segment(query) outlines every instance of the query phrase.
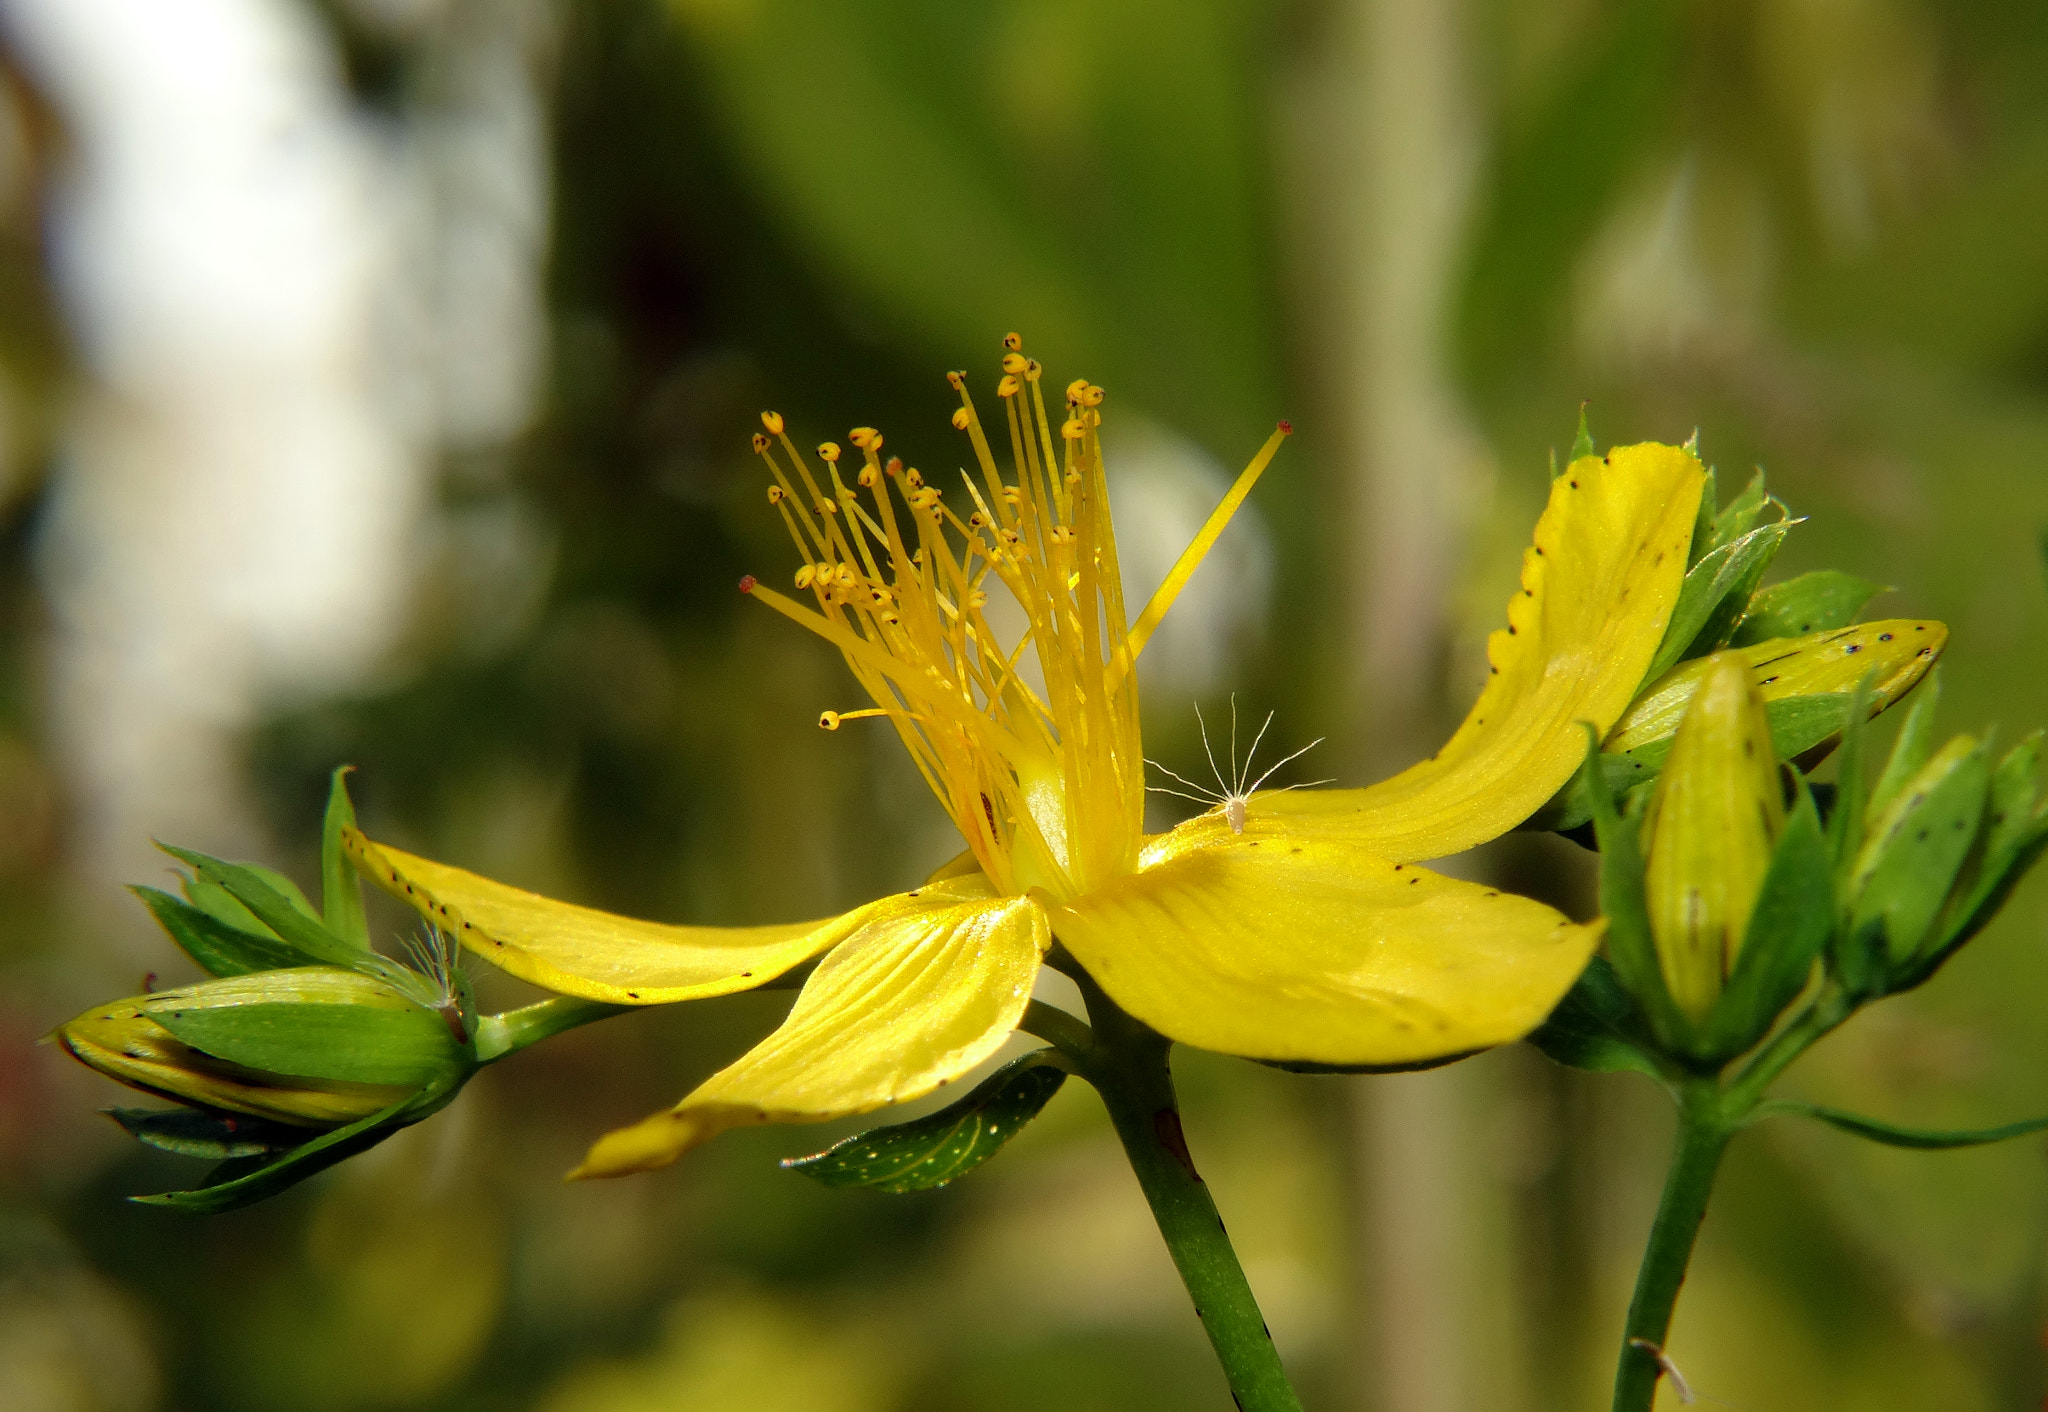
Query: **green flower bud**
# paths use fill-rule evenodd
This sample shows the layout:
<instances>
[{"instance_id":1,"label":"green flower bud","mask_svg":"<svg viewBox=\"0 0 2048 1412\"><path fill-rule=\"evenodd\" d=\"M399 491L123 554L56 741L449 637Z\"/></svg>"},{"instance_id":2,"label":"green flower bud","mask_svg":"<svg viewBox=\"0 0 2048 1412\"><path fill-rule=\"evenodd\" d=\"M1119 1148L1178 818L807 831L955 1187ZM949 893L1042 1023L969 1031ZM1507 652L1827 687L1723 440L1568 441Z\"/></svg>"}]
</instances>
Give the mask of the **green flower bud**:
<instances>
[{"instance_id":1,"label":"green flower bud","mask_svg":"<svg viewBox=\"0 0 2048 1412\"><path fill-rule=\"evenodd\" d=\"M1668 993L1681 1014L1696 1027L1706 1025L1732 973L1786 818L1777 759L1773 751L1764 700L1741 653L1722 653L1706 660L1644 819L1645 896L1652 937Z\"/></svg>"}]
</instances>

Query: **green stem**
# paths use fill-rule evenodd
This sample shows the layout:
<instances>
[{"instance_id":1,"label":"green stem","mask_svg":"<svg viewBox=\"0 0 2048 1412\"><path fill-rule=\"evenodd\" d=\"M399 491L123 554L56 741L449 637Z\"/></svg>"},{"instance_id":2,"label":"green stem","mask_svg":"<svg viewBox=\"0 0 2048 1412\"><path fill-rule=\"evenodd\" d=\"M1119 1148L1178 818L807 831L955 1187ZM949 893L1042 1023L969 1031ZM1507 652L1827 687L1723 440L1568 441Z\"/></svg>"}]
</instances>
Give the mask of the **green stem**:
<instances>
[{"instance_id":1,"label":"green stem","mask_svg":"<svg viewBox=\"0 0 2048 1412\"><path fill-rule=\"evenodd\" d=\"M569 997L559 997L517 1009L478 1017L475 1044L478 1064L488 1064L540 1041L581 1025L641 1007L615 1005Z\"/></svg>"},{"instance_id":2,"label":"green stem","mask_svg":"<svg viewBox=\"0 0 2048 1412\"><path fill-rule=\"evenodd\" d=\"M1240 1409L1244 1412L1300 1412L1301 1404L1287 1378L1269 1332L1215 1206L1187 1149L1169 1066L1170 1042L1125 1013L1082 975L1076 975L1087 1000L1094 1041L1079 1067L1100 1095Z\"/></svg>"},{"instance_id":3,"label":"green stem","mask_svg":"<svg viewBox=\"0 0 2048 1412\"><path fill-rule=\"evenodd\" d=\"M1699 1079L1681 1091L1676 1146L1641 1263L1629 1309L1616 1374L1612 1412L1650 1412L1663 1368L1662 1354L1676 1302L1706 1210L1721 1157L1736 1127L1726 1119L1717 1084Z\"/></svg>"}]
</instances>

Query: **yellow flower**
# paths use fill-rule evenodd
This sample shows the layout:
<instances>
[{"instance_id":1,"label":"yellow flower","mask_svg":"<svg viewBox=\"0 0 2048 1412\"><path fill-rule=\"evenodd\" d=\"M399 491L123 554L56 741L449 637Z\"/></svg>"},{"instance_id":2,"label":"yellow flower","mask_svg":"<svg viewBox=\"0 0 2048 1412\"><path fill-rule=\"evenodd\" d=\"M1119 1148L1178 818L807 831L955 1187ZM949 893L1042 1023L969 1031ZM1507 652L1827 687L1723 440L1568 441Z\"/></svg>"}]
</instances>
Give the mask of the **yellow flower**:
<instances>
[{"instance_id":1,"label":"yellow flower","mask_svg":"<svg viewBox=\"0 0 2048 1412\"><path fill-rule=\"evenodd\" d=\"M659 1166L731 1125L826 1120L922 1096L991 1057L1022 1019L1039 965L1056 939L1116 1004L1174 1041L1255 1058L1349 1066L1414 1065L1514 1040L1541 1021L1583 968L1601 934L1538 903L1414 866L1494 838L1532 815L1580 766L1585 720L1605 732L1620 719L1653 659L1686 571L1704 473L1689 449L1647 443L1576 463L1554 481L1503 630L1489 640L1490 680L1465 723L1433 758L1371 788L1257 793L1239 810L1215 809L1157 837L1144 833L1145 780L1133 662L1290 430L1283 422L1135 620L1126 615L1098 440L1103 390L1076 380L1055 416L1042 393L1040 368L1010 336L992 439L959 373L951 375L978 474L942 487L883 454L883 435L865 427L807 459L770 412L755 446L773 473L768 495L799 549L798 601L748 579L743 589L836 645L875 705L820 718L829 729L858 714L886 717L964 838L968 851L922 886L823 921L737 929L657 925L553 901L351 835L363 871L513 974L560 992L618 1003L664 1003L749 989L820 957L781 1028L671 1109L599 1140L575 1176L612 1175ZM995 583L1016 599L1028 624L1020 641L1003 641L982 610Z\"/></svg>"}]
</instances>

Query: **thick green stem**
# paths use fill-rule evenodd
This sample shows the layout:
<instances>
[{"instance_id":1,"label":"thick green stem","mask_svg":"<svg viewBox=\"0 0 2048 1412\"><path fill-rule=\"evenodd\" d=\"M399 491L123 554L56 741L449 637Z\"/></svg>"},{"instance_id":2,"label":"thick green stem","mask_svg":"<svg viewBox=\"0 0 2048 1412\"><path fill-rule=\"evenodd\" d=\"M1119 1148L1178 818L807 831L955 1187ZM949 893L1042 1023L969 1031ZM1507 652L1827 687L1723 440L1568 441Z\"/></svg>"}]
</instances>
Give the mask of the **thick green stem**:
<instances>
[{"instance_id":1,"label":"thick green stem","mask_svg":"<svg viewBox=\"0 0 2048 1412\"><path fill-rule=\"evenodd\" d=\"M1719 1163L1734 1129L1725 1116L1718 1085L1702 1079L1681 1092L1676 1146L1630 1302L1615 1382L1613 1412L1649 1412L1664 1365L1663 1350L1675 1305L1710 1197Z\"/></svg>"},{"instance_id":2,"label":"thick green stem","mask_svg":"<svg viewBox=\"0 0 2048 1412\"><path fill-rule=\"evenodd\" d=\"M478 1063L488 1064L526 1047L572 1028L641 1007L615 1005L569 997L559 997L517 1009L479 1017L475 1042Z\"/></svg>"},{"instance_id":3,"label":"thick green stem","mask_svg":"<svg viewBox=\"0 0 2048 1412\"><path fill-rule=\"evenodd\" d=\"M1095 1040L1081 1071L1096 1086L1239 1407L1246 1412L1300 1412L1301 1404L1286 1376L1268 1330L1216 1208L1187 1149L1169 1067L1170 1042L1120 1010L1094 986L1082 978Z\"/></svg>"}]
</instances>

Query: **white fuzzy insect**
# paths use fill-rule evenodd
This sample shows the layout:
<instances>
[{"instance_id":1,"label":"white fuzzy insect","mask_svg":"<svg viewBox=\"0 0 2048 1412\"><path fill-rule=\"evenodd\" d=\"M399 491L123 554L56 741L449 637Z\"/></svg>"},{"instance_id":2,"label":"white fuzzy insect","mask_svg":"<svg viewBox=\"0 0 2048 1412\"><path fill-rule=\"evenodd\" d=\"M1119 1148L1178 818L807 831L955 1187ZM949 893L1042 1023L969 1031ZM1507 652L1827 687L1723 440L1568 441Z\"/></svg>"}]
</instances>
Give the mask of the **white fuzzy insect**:
<instances>
[{"instance_id":1,"label":"white fuzzy insect","mask_svg":"<svg viewBox=\"0 0 2048 1412\"><path fill-rule=\"evenodd\" d=\"M1195 707L1205 752L1218 784L1216 791L1190 780L1149 758L1145 764L1187 787L1187 791L1160 786L1148 786L1149 790L1220 808L1234 835L1245 833L1249 800L1276 771L1322 743L1322 737L1280 760L1247 784L1257 750L1276 713L1270 710L1240 768L1237 759L1237 712L1233 693L1230 755L1231 771L1228 779L1216 762L1199 706ZM1322 780L1287 785L1277 792L1329 783Z\"/></svg>"}]
</instances>

